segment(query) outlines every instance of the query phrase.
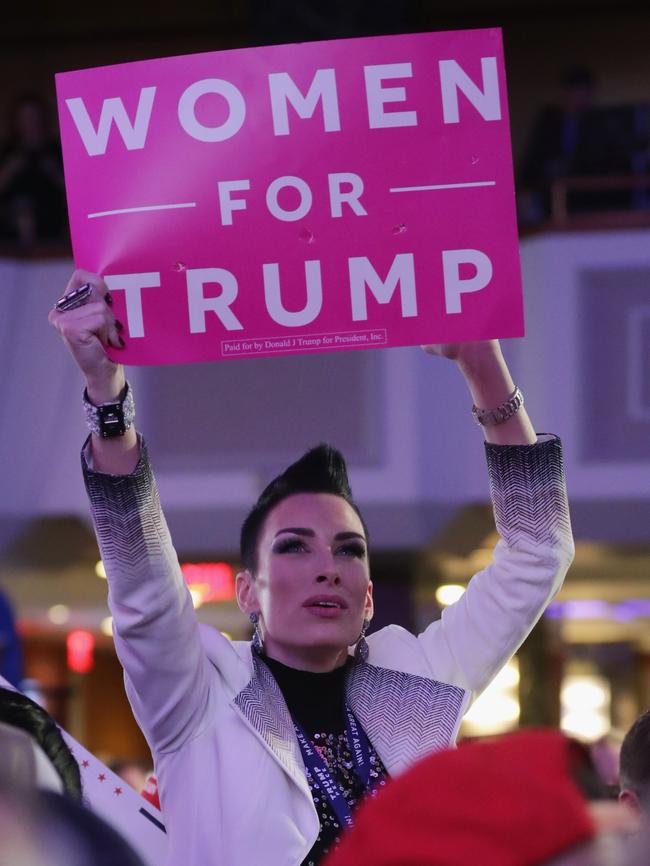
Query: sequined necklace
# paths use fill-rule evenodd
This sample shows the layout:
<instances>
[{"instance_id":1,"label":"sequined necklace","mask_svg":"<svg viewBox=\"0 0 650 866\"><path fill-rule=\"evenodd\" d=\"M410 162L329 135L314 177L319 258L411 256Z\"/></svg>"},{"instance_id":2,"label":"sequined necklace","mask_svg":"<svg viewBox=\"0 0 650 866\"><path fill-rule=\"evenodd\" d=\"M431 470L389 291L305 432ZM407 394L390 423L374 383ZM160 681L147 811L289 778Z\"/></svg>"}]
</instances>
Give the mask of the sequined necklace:
<instances>
[{"instance_id":1,"label":"sequined necklace","mask_svg":"<svg viewBox=\"0 0 650 866\"><path fill-rule=\"evenodd\" d=\"M352 811L339 784L330 771L325 761L317 751L301 726L294 717L294 727L305 765L314 779L318 780L322 791L337 817L341 827L353 825ZM371 744L365 732L356 719L347 703L345 707L346 735L354 764L353 769L364 791L369 792L376 782L371 775Z\"/></svg>"}]
</instances>

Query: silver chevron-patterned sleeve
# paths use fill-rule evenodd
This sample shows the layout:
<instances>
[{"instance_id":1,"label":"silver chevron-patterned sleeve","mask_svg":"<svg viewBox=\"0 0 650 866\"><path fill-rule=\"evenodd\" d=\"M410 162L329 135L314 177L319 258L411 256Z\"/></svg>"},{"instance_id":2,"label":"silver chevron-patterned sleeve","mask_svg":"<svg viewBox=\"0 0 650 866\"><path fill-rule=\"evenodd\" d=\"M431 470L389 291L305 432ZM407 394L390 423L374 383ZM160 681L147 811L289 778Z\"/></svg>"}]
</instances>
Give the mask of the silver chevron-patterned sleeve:
<instances>
[{"instance_id":1,"label":"silver chevron-patterned sleeve","mask_svg":"<svg viewBox=\"0 0 650 866\"><path fill-rule=\"evenodd\" d=\"M176 748L195 733L204 716L208 697L208 663L202 647L191 598L185 584L160 505L156 483L149 463L145 444L141 439L141 457L133 474L114 476L93 471L84 452L82 456L82 466L96 534L109 584L109 605L113 618L113 632L116 649L125 672L125 684L135 714L153 750L165 751Z\"/></svg>"},{"instance_id":2,"label":"silver chevron-patterned sleeve","mask_svg":"<svg viewBox=\"0 0 650 866\"><path fill-rule=\"evenodd\" d=\"M536 544L549 546L564 545L573 546L564 472L561 443L558 437L542 435L537 443L532 445L498 445L485 443L491 495L497 530L502 538L510 545L515 546L518 540L532 541Z\"/></svg>"},{"instance_id":3,"label":"silver chevron-patterned sleeve","mask_svg":"<svg viewBox=\"0 0 650 866\"><path fill-rule=\"evenodd\" d=\"M542 434L536 444L511 446L488 444L486 448L490 485L496 524L500 537L494 551L492 562L475 574L461 598L444 610L440 619L432 623L418 638L428 658L435 679L460 686L477 696L489 683L522 643L560 587L572 560L574 550L565 485L560 439Z\"/></svg>"}]
</instances>

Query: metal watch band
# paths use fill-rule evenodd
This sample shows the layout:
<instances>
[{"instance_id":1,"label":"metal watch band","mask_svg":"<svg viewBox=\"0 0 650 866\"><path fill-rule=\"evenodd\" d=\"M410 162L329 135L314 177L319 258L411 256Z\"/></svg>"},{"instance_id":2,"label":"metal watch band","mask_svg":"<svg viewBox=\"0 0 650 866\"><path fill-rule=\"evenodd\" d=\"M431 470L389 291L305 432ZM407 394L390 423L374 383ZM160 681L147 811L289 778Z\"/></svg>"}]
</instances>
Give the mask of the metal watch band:
<instances>
[{"instance_id":1,"label":"metal watch band","mask_svg":"<svg viewBox=\"0 0 650 866\"><path fill-rule=\"evenodd\" d=\"M132 390L127 382L117 401L107 402L97 406L90 402L86 388L83 394L83 403L86 421L87 425L91 432L102 438L111 438L124 435L132 425L135 415L135 404Z\"/></svg>"},{"instance_id":2,"label":"metal watch band","mask_svg":"<svg viewBox=\"0 0 650 866\"><path fill-rule=\"evenodd\" d=\"M505 422L515 415L524 404L523 394L517 386L513 392L508 399L494 409L490 410L480 409L474 405L472 407L472 414L477 423L482 426L495 426Z\"/></svg>"}]
</instances>

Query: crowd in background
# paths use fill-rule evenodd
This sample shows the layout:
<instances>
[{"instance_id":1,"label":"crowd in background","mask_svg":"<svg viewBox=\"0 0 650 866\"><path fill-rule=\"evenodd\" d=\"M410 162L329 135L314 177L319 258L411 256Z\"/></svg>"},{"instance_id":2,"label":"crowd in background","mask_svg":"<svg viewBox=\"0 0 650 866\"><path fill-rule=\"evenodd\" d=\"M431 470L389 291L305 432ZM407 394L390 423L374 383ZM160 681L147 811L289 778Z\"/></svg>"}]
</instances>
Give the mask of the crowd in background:
<instances>
[{"instance_id":1,"label":"crowd in background","mask_svg":"<svg viewBox=\"0 0 650 866\"><path fill-rule=\"evenodd\" d=\"M63 168L60 144L54 131L46 101L39 94L23 94L15 103L6 122L0 142L0 246L12 247L18 251L28 251L50 247L62 248L67 241L67 217Z\"/></svg>"},{"instance_id":2,"label":"crowd in background","mask_svg":"<svg viewBox=\"0 0 650 866\"><path fill-rule=\"evenodd\" d=\"M596 79L586 67L573 67L565 71L560 81L562 98L560 104L546 106L539 112L518 170L518 200L520 221L524 226L543 222L553 215L552 188L555 181L568 178L609 179L607 184L594 183L567 192L566 209L572 214L608 211L641 210L650 208L650 183L646 185L650 167L650 104L603 106L599 104Z\"/></svg>"},{"instance_id":3,"label":"crowd in background","mask_svg":"<svg viewBox=\"0 0 650 866\"><path fill-rule=\"evenodd\" d=\"M554 217L552 195L554 182L564 179L606 179L606 183L566 190L565 207L571 215L610 211L642 211L650 209L650 103L606 106L599 102L596 78L587 67L574 66L561 75L561 100L540 110L517 168L518 218L522 227L544 224ZM62 155L47 101L37 93L25 93L16 100L0 132L0 248L22 252L47 252L48 248L65 249L69 244Z\"/></svg>"}]
</instances>

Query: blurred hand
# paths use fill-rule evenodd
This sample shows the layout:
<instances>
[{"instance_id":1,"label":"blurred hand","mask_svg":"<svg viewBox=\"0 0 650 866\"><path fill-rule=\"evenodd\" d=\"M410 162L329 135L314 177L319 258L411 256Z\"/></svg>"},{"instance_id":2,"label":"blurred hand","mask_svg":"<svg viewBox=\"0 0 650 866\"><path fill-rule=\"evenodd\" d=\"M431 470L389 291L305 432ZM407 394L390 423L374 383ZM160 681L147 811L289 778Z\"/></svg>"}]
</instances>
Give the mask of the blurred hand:
<instances>
[{"instance_id":1,"label":"blurred hand","mask_svg":"<svg viewBox=\"0 0 650 866\"><path fill-rule=\"evenodd\" d=\"M480 357L482 355L494 355L500 351L498 340L489 340L487 341L479 341L459 343L447 343L423 345L421 348L428 354L460 362Z\"/></svg>"}]
</instances>

